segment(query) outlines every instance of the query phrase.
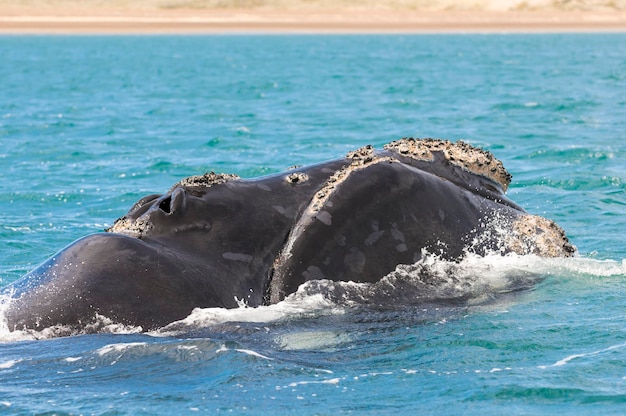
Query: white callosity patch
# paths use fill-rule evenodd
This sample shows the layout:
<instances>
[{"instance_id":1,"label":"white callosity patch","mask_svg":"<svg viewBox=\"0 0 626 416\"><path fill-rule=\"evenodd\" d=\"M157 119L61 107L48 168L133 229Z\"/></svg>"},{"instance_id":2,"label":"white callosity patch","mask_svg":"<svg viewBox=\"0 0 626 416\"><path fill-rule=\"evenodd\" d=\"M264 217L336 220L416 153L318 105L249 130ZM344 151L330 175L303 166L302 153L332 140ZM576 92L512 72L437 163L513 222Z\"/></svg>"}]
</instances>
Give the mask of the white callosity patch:
<instances>
[{"instance_id":1,"label":"white callosity patch","mask_svg":"<svg viewBox=\"0 0 626 416\"><path fill-rule=\"evenodd\" d=\"M296 173L287 174L289 175L285 176L285 181L293 185L300 184L308 181L309 179L308 175L304 173L300 172L294 172Z\"/></svg>"},{"instance_id":2,"label":"white callosity patch","mask_svg":"<svg viewBox=\"0 0 626 416\"><path fill-rule=\"evenodd\" d=\"M183 179L170 188L170 192L179 187L182 187L193 193L194 192L204 193L208 189L213 186L240 179L238 175L209 172L202 175L191 176ZM135 219L125 216L120 218L109 228L105 231L109 232L129 235L135 237L140 237L144 235L149 234L153 227L152 223L149 218L142 216Z\"/></svg>"},{"instance_id":3,"label":"white callosity patch","mask_svg":"<svg viewBox=\"0 0 626 416\"><path fill-rule=\"evenodd\" d=\"M462 141L452 142L447 140L433 139L421 139L406 138L390 143L383 147L387 150L393 150L403 155L411 157L417 160L432 161L434 152L441 152L449 162L472 173L486 177L500 184L505 192L510 183L512 177L509 172L505 169L501 161L496 158L488 151L474 147Z\"/></svg>"},{"instance_id":4,"label":"white callosity patch","mask_svg":"<svg viewBox=\"0 0 626 416\"><path fill-rule=\"evenodd\" d=\"M197 175L188 177L183 179L174 185L170 190L171 191L178 187L193 188L209 188L216 185L225 183L231 181L240 179L238 175L232 174L227 174L221 173L217 174L214 172L208 172L201 175Z\"/></svg>"},{"instance_id":5,"label":"white callosity patch","mask_svg":"<svg viewBox=\"0 0 626 416\"><path fill-rule=\"evenodd\" d=\"M527 255L531 254L543 257L569 257L576 253L576 248L569 241L563 229L553 221L542 217L528 214L523 214L513 218L503 216L495 210L480 224L473 237L466 247L466 251L472 253L480 253L485 247L489 247L491 252L495 253L504 254L511 252L520 255Z\"/></svg>"},{"instance_id":6,"label":"white callosity patch","mask_svg":"<svg viewBox=\"0 0 626 416\"><path fill-rule=\"evenodd\" d=\"M307 213L311 215L321 212L323 208L337 187L347 179L354 172L365 168L375 163L388 162L398 162L394 159L389 157L381 157L376 155L373 147L368 145L347 154L346 157L351 162L345 165L333 174L315 195L307 209Z\"/></svg>"},{"instance_id":7,"label":"white callosity patch","mask_svg":"<svg viewBox=\"0 0 626 416\"><path fill-rule=\"evenodd\" d=\"M545 218L534 215L526 215L518 218L513 224L512 231L507 242L507 246L513 251L518 254L534 254L545 257L561 257L570 256L577 250L569 241L565 234L564 230L553 221Z\"/></svg>"},{"instance_id":8,"label":"white callosity patch","mask_svg":"<svg viewBox=\"0 0 626 416\"><path fill-rule=\"evenodd\" d=\"M142 217L135 219L124 217L122 217L115 221L115 223L111 227L106 230L107 232L123 234L129 235L134 237L138 237L150 232L153 228L150 221Z\"/></svg>"}]
</instances>

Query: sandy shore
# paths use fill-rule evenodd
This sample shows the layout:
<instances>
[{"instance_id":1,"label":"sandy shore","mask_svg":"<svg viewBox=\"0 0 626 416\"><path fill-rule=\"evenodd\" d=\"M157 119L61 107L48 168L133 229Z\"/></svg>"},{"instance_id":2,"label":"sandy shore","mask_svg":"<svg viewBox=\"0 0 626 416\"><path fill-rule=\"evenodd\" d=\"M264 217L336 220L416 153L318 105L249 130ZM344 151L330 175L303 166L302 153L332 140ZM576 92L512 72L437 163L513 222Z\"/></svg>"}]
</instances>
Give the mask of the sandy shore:
<instances>
[{"instance_id":1,"label":"sandy shore","mask_svg":"<svg viewBox=\"0 0 626 416\"><path fill-rule=\"evenodd\" d=\"M626 12L616 11L584 12L580 11L423 11L401 10L278 10L256 9L112 9L104 7L78 8L12 7L0 6L0 34L155 34L248 33L406 33L471 32L475 33L544 32L626 32Z\"/></svg>"}]
</instances>

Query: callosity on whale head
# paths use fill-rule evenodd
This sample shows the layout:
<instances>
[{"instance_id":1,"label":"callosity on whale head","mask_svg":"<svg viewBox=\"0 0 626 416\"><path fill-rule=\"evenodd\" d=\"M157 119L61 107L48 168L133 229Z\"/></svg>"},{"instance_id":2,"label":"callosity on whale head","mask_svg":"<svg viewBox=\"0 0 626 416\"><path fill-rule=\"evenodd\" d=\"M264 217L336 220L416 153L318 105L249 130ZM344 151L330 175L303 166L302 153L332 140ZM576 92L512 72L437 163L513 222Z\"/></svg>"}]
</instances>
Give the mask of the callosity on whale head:
<instances>
[{"instance_id":1,"label":"callosity on whale head","mask_svg":"<svg viewBox=\"0 0 626 416\"><path fill-rule=\"evenodd\" d=\"M105 233L90 235L73 243L3 291L12 297L5 313L10 329L40 329L56 325L85 329L98 316L150 330L184 318L196 307L237 307L240 301L252 306L279 302L306 281L320 279L374 283L400 265L417 262L424 251L437 252L443 259L459 259L470 251L481 255L490 252L528 254L544 256L571 256L575 250L559 227L549 220L529 214L504 195L511 177L499 161L490 154L460 141L401 139L377 151L369 145L350 153L346 157L255 179L241 179L234 175L209 173L184 179L162 195L150 195L140 200Z\"/></svg>"}]
</instances>

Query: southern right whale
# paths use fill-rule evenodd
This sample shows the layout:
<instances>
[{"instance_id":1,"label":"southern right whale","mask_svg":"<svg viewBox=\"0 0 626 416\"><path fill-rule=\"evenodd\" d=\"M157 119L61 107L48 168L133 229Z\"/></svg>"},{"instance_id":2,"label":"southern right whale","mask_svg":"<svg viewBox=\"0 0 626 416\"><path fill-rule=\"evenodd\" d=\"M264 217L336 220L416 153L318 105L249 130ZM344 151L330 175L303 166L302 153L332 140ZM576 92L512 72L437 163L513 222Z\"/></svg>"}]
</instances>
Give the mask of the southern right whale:
<instances>
[{"instance_id":1,"label":"southern right whale","mask_svg":"<svg viewBox=\"0 0 626 416\"><path fill-rule=\"evenodd\" d=\"M430 139L400 139L377 151L369 145L338 159L253 179L241 179L234 175L208 173L183 179L167 192L144 197L106 231L77 240L25 276L2 290L11 297L5 313L10 330L37 329L60 325L82 330L101 316L123 324L141 326L143 330L152 330L186 317L195 308L216 307L235 308L242 299L251 307L279 302L307 281L325 279L337 281L376 282L402 264L415 263L425 251L438 253L443 259L460 259L469 251L481 255L491 252L529 254L552 257L572 255L575 251L561 228L552 221L528 213L504 195L512 176L492 154L462 142Z\"/></svg>"}]
</instances>

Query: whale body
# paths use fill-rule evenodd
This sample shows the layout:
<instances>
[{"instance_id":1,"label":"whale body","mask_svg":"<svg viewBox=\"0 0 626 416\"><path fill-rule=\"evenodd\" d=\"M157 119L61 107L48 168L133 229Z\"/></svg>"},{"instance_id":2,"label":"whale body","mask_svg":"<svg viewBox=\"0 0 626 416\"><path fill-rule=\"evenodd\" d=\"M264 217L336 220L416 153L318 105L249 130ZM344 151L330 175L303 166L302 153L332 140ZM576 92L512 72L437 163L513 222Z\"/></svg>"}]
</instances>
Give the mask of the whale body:
<instances>
[{"instance_id":1,"label":"whale body","mask_svg":"<svg viewBox=\"0 0 626 416\"><path fill-rule=\"evenodd\" d=\"M413 264L427 252L435 252L444 259L460 259L468 253L532 254L549 257L570 256L576 251L561 228L550 220L529 214L504 195L512 176L492 154L459 141L404 139L390 143L380 150L367 146L334 160L253 179L241 179L234 175L208 173L183 179L165 193L143 197L105 232L89 235L70 244L27 275L2 290L10 298L4 315L10 330L41 329L58 325L84 329L100 315L116 322L152 330L187 317L194 308L218 307L235 308L243 301L250 307L278 303L307 281L326 279L334 281L376 282L402 264Z\"/></svg>"}]
</instances>

